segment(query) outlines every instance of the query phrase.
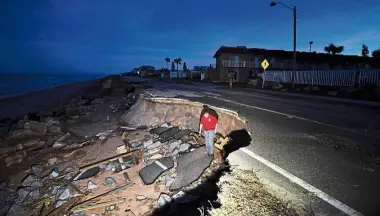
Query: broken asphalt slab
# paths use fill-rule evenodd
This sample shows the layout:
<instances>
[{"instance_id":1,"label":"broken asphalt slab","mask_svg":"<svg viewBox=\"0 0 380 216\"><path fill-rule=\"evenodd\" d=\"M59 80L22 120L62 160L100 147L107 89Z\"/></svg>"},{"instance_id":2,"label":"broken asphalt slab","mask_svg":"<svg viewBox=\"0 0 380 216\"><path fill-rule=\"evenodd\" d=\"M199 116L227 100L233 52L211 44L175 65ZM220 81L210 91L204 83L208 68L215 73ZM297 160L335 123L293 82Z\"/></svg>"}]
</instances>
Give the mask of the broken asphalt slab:
<instances>
[{"instance_id":1,"label":"broken asphalt slab","mask_svg":"<svg viewBox=\"0 0 380 216\"><path fill-rule=\"evenodd\" d=\"M162 143L163 143L171 139L172 137L180 132L180 129L178 127L175 127L171 128L167 131L163 133L160 136L160 140L158 140Z\"/></svg>"},{"instance_id":2,"label":"broken asphalt slab","mask_svg":"<svg viewBox=\"0 0 380 216\"><path fill-rule=\"evenodd\" d=\"M165 171L174 167L174 162L172 157L165 157L155 161L151 164L147 166L140 170L139 174L144 184L149 185L153 183L158 177L160 175Z\"/></svg>"},{"instance_id":3,"label":"broken asphalt slab","mask_svg":"<svg viewBox=\"0 0 380 216\"><path fill-rule=\"evenodd\" d=\"M174 182L170 185L169 190L177 190L182 188L190 184L198 179L204 171L206 169L209 167L213 159L213 156L210 156L206 153L205 148L198 148L198 149L183 155L177 158L178 167L177 165L176 170L177 176Z\"/></svg>"},{"instance_id":4,"label":"broken asphalt slab","mask_svg":"<svg viewBox=\"0 0 380 216\"><path fill-rule=\"evenodd\" d=\"M171 129L172 128L166 127L159 127L155 128L149 131L154 134L160 135L165 132Z\"/></svg>"}]
</instances>

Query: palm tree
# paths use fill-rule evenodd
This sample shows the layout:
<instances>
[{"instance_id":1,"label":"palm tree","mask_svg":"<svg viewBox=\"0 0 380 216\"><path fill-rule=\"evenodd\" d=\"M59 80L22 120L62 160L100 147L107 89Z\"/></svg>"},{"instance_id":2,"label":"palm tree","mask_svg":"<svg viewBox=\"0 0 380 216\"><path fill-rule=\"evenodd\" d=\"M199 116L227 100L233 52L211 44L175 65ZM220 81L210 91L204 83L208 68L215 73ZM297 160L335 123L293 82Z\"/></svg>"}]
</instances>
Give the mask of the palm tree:
<instances>
[{"instance_id":1,"label":"palm tree","mask_svg":"<svg viewBox=\"0 0 380 216\"><path fill-rule=\"evenodd\" d=\"M330 43L329 46L324 47L324 50L328 53L334 56L339 53L343 52L344 48L343 46L336 46L332 43ZM331 68L334 68L334 58L331 58L330 63Z\"/></svg>"},{"instance_id":2,"label":"palm tree","mask_svg":"<svg viewBox=\"0 0 380 216\"><path fill-rule=\"evenodd\" d=\"M170 63L171 59L168 57L166 57L165 60L167 68L168 70L168 64Z\"/></svg>"},{"instance_id":3,"label":"palm tree","mask_svg":"<svg viewBox=\"0 0 380 216\"><path fill-rule=\"evenodd\" d=\"M174 59L174 61L177 65L177 72L178 70L178 64L179 66L182 62L182 59L180 58L176 58L178 59Z\"/></svg>"},{"instance_id":4,"label":"palm tree","mask_svg":"<svg viewBox=\"0 0 380 216\"><path fill-rule=\"evenodd\" d=\"M340 53L344 51L344 47L342 46L336 46L332 43L330 43L329 46L324 47L324 50L328 53L332 55L335 55Z\"/></svg>"},{"instance_id":5,"label":"palm tree","mask_svg":"<svg viewBox=\"0 0 380 216\"><path fill-rule=\"evenodd\" d=\"M338 46L337 48L336 46L335 53L333 53L333 55L342 53L344 50L344 46Z\"/></svg>"}]
</instances>

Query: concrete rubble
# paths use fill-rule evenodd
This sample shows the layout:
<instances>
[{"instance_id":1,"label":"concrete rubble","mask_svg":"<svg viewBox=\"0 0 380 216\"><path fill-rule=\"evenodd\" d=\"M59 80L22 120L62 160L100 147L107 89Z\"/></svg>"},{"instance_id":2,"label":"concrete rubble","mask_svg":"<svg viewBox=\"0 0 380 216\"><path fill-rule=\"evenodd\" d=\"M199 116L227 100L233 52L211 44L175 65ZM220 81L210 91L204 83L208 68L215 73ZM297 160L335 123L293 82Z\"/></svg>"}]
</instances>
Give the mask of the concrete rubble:
<instances>
[{"instance_id":1,"label":"concrete rubble","mask_svg":"<svg viewBox=\"0 0 380 216\"><path fill-rule=\"evenodd\" d=\"M203 142L195 131L186 125L165 117L166 121L158 125L132 125L119 123L119 118L127 113L139 97L131 84L119 83L114 87L105 84L99 93L80 97L58 107L38 114L39 119L29 120L29 117L15 122L9 125L9 130L2 132L2 141L0 147L0 155L5 164L5 172L10 173L6 181L0 184L0 215L26 215L41 214L62 215L69 212L73 215L98 215L108 212L132 212L136 215L142 215L153 210L151 206L162 207L184 196L185 192L181 190L195 181L202 181L201 176L210 165L212 159L202 156L205 151L202 146ZM198 169L187 164L193 160L195 164L207 162ZM197 173L190 178L186 170ZM180 158L186 158L186 163Z\"/></svg>"}]
</instances>

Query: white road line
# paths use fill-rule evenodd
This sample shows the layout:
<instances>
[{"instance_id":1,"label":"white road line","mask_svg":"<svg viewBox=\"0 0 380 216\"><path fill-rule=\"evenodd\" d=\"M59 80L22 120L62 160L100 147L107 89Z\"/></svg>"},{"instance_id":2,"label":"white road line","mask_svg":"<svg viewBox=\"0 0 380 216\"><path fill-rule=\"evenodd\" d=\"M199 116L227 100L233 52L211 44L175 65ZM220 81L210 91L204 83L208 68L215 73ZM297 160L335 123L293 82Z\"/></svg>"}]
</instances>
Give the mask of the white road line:
<instances>
[{"instance_id":1,"label":"white road line","mask_svg":"<svg viewBox=\"0 0 380 216\"><path fill-rule=\"evenodd\" d=\"M167 170L169 168L165 166L165 165L158 161L154 161L154 163L161 167L163 170Z\"/></svg>"},{"instance_id":2,"label":"white road line","mask_svg":"<svg viewBox=\"0 0 380 216\"><path fill-rule=\"evenodd\" d=\"M262 157L256 154L250 150L246 148L242 148L239 150L260 162L264 164L278 173L282 175L288 179L292 182L297 184L308 191L313 193L318 197L333 206L346 214L350 216L363 216L363 215L355 210L336 199L327 194L313 186L301 179L297 177L285 170Z\"/></svg>"},{"instance_id":3,"label":"white road line","mask_svg":"<svg viewBox=\"0 0 380 216\"><path fill-rule=\"evenodd\" d=\"M210 97L219 100L221 100L227 102L232 103L243 106L256 109L273 113L285 116L289 118L293 118L310 122L318 124L324 125L335 128L343 130L350 132L357 133L362 135L373 136L370 134L366 134L360 131L355 130L342 127L339 126L326 123L301 117L295 115L289 114L284 113L272 110L259 107L242 103L237 102L227 99L220 98L214 97Z\"/></svg>"}]
</instances>

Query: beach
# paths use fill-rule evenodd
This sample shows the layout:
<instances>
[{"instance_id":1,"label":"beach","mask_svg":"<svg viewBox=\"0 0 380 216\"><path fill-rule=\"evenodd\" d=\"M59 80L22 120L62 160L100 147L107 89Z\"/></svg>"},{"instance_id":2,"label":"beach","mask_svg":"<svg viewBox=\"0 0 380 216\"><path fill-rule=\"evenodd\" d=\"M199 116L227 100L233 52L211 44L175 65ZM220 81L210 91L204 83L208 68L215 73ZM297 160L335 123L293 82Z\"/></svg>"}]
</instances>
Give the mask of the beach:
<instances>
[{"instance_id":1,"label":"beach","mask_svg":"<svg viewBox=\"0 0 380 216\"><path fill-rule=\"evenodd\" d=\"M82 94L98 86L100 81L96 80L94 81L89 81L74 83L56 87L49 89L30 92L22 95L0 99L0 119L7 118L14 119L22 116L28 113L40 112L41 111L46 110L70 99L75 96Z\"/></svg>"}]
</instances>

